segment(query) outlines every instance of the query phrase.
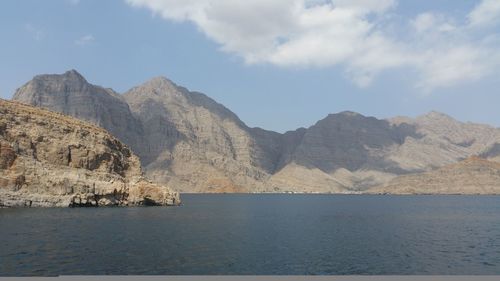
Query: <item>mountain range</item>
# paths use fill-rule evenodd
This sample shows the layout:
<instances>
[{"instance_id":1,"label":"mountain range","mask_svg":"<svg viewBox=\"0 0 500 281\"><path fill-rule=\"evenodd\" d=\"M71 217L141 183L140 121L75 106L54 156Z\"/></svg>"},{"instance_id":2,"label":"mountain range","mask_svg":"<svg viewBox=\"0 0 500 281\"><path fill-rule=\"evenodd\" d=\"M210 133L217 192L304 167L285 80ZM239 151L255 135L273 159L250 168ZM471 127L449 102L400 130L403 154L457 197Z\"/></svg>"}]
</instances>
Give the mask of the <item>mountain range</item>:
<instances>
[{"instance_id":1,"label":"mountain range","mask_svg":"<svg viewBox=\"0 0 500 281\"><path fill-rule=\"evenodd\" d=\"M473 156L478 156L491 161L500 161L500 129L488 125L460 122L442 113L432 112L415 118L401 117L379 119L348 111L329 115L309 127L281 133L249 127L228 109L202 93L192 92L163 77L154 78L121 94L110 89L91 84L74 69L62 74L38 75L18 89L13 96L13 100L59 112L91 122L105 129L127 145L138 155L148 177L156 182L164 184L180 192L296 192L333 193L357 193L378 190L386 194L393 182L402 177L424 175L441 167L453 164Z\"/></svg>"}]
</instances>

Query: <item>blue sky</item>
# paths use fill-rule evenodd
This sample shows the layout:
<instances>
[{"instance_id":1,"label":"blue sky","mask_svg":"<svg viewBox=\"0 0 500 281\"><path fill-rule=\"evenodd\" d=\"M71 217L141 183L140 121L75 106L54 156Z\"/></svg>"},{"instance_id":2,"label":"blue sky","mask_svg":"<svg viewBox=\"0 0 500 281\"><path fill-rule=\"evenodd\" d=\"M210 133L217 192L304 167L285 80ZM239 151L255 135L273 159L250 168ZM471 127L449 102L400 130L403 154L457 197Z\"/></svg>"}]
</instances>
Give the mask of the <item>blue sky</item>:
<instances>
[{"instance_id":1,"label":"blue sky","mask_svg":"<svg viewBox=\"0 0 500 281\"><path fill-rule=\"evenodd\" d=\"M0 97L9 99L18 87L40 73L61 73L69 69L77 69L92 83L122 92L155 76L165 76L188 89L202 92L231 109L247 124L281 132L311 125L328 114L348 110L382 118L399 115L414 116L433 110L444 112L460 120L486 123L500 127L500 78L500 24L500 0L438 0L432 1L410 0L336 0L330 1L308 0L241 1L215 0L154 1L150 0L56 0L50 1L6 0L0 2Z\"/></svg>"}]
</instances>

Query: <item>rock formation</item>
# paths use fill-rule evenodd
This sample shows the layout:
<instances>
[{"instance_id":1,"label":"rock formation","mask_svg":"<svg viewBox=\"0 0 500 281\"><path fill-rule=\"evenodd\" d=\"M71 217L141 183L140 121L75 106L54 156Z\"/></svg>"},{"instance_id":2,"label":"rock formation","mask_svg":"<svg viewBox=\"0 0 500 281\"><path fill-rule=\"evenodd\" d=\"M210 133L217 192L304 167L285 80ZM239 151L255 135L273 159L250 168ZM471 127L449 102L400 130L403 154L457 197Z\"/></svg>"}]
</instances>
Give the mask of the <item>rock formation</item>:
<instances>
[{"instance_id":1,"label":"rock formation","mask_svg":"<svg viewBox=\"0 0 500 281\"><path fill-rule=\"evenodd\" d=\"M268 156L259 144L257 139L252 136L251 131L237 116L226 108L202 94L192 92L177 86L167 79L159 77L151 80L126 92L124 96L136 118L143 124L145 144L132 148L140 157L145 168L151 178L159 182L167 182L183 191L196 192L250 192L257 187L262 185L268 177L268 169L272 169Z\"/></svg>"},{"instance_id":2,"label":"rock formation","mask_svg":"<svg viewBox=\"0 0 500 281\"><path fill-rule=\"evenodd\" d=\"M93 206L162 205L176 205L180 203L179 194L165 187L154 184L144 178L138 157L133 154L130 149L104 130L89 123L61 114L15 102L0 100L0 207L26 206L35 207Z\"/></svg>"},{"instance_id":3,"label":"rock formation","mask_svg":"<svg viewBox=\"0 0 500 281\"><path fill-rule=\"evenodd\" d=\"M292 163L295 167L292 173L286 172L281 178L296 178L308 174L313 168L318 168L322 172L315 175L316 181L320 179L327 180L333 178L349 190L357 192L364 191L387 182L397 176L430 171L439 167L457 162L470 156L481 155L491 160L498 159L497 147L500 143L500 130L486 125L459 122L450 117L440 113L434 112L413 119L404 117L382 120L350 112L345 112L337 114L332 114L308 128L295 145L292 153L288 155L283 163ZM286 166L291 164L285 164L278 175L286 171ZM273 174L271 181L277 176Z\"/></svg>"},{"instance_id":4,"label":"rock formation","mask_svg":"<svg viewBox=\"0 0 500 281\"><path fill-rule=\"evenodd\" d=\"M14 100L68 114L94 123L105 128L130 147L140 158L146 173L153 181L167 184L182 192L325 192L341 193L364 192L376 186L380 186L401 175L426 172L478 154L491 160L500 160L500 130L486 125L459 122L448 116L434 112L415 118L400 117L382 120L351 112L344 112L330 115L308 128L302 128L282 134L257 128L249 128L233 112L203 94L189 91L162 77L155 78L120 95L111 90L89 84L77 71L70 71L60 75L39 75L16 91Z\"/></svg>"},{"instance_id":5,"label":"rock formation","mask_svg":"<svg viewBox=\"0 0 500 281\"><path fill-rule=\"evenodd\" d=\"M13 99L17 101L39 107L43 107L75 117L79 119L86 120L104 128L123 142L130 146L141 142L141 137L143 133L141 123L136 120L131 113L128 104L123 100L122 96L110 89L108 89L88 83L83 76L73 69L61 75L39 75L21 87L15 94Z\"/></svg>"},{"instance_id":6,"label":"rock formation","mask_svg":"<svg viewBox=\"0 0 500 281\"><path fill-rule=\"evenodd\" d=\"M470 157L460 162L444 166L433 171L401 176L394 179L382 186L373 188L370 192L383 194L387 193L398 194L500 194L500 163L494 162L478 157Z\"/></svg>"}]
</instances>

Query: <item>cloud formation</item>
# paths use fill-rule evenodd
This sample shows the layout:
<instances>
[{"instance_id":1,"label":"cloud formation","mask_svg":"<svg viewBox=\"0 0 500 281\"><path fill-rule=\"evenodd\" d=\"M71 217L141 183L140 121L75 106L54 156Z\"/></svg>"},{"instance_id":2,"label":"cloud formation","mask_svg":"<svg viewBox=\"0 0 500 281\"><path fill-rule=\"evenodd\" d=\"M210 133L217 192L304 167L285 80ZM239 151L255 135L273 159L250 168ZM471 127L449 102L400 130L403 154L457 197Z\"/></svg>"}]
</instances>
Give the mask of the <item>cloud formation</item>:
<instances>
[{"instance_id":1,"label":"cloud formation","mask_svg":"<svg viewBox=\"0 0 500 281\"><path fill-rule=\"evenodd\" d=\"M487 26L499 23L500 21L500 1L496 0L484 0L468 15L468 19L471 26Z\"/></svg>"},{"instance_id":2,"label":"cloud formation","mask_svg":"<svg viewBox=\"0 0 500 281\"><path fill-rule=\"evenodd\" d=\"M494 28L500 24L500 0L482 0L462 20L430 11L409 19L402 19L397 16L397 0L258 0L246 1L224 0L125 0L134 7L145 7L167 20L178 22L191 22L210 39L220 44L222 51L238 55L248 64L269 63L283 67L327 67L339 65L344 67L347 76L360 87L367 87L383 71L399 68L407 68L417 71L415 86L425 92L429 92L437 88L454 86L460 83L480 80L500 69L500 39Z\"/></svg>"},{"instance_id":3,"label":"cloud formation","mask_svg":"<svg viewBox=\"0 0 500 281\"><path fill-rule=\"evenodd\" d=\"M93 35L92 34L88 34L88 35L83 36L77 39L76 39L74 43L79 46L82 46L87 45L95 41L95 39Z\"/></svg>"}]
</instances>

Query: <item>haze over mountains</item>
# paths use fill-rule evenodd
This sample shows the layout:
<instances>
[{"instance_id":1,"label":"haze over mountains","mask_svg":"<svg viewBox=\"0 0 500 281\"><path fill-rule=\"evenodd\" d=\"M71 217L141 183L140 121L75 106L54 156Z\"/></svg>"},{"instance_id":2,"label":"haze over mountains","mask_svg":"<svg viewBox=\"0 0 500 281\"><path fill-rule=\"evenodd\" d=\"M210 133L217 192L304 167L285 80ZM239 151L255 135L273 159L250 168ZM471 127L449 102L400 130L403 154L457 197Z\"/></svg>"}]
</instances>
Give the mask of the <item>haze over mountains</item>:
<instances>
[{"instance_id":1,"label":"haze over mountains","mask_svg":"<svg viewBox=\"0 0 500 281\"><path fill-rule=\"evenodd\" d=\"M77 72L72 70L60 75L39 75L18 89L14 95L14 100L60 112L94 123L104 128L126 144L139 156L149 178L183 192L337 192L341 193L362 192L388 183L398 176L426 172L477 155L493 160L500 160L500 129L485 125L459 122L441 113L434 112L415 118L398 117L382 120L348 111L329 115L308 128L302 128L282 134L257 128L250 128L228 109L203 94L187 90L162 77L157 77L122 94L89 83Z\"/></svg>"}]
</instances>

